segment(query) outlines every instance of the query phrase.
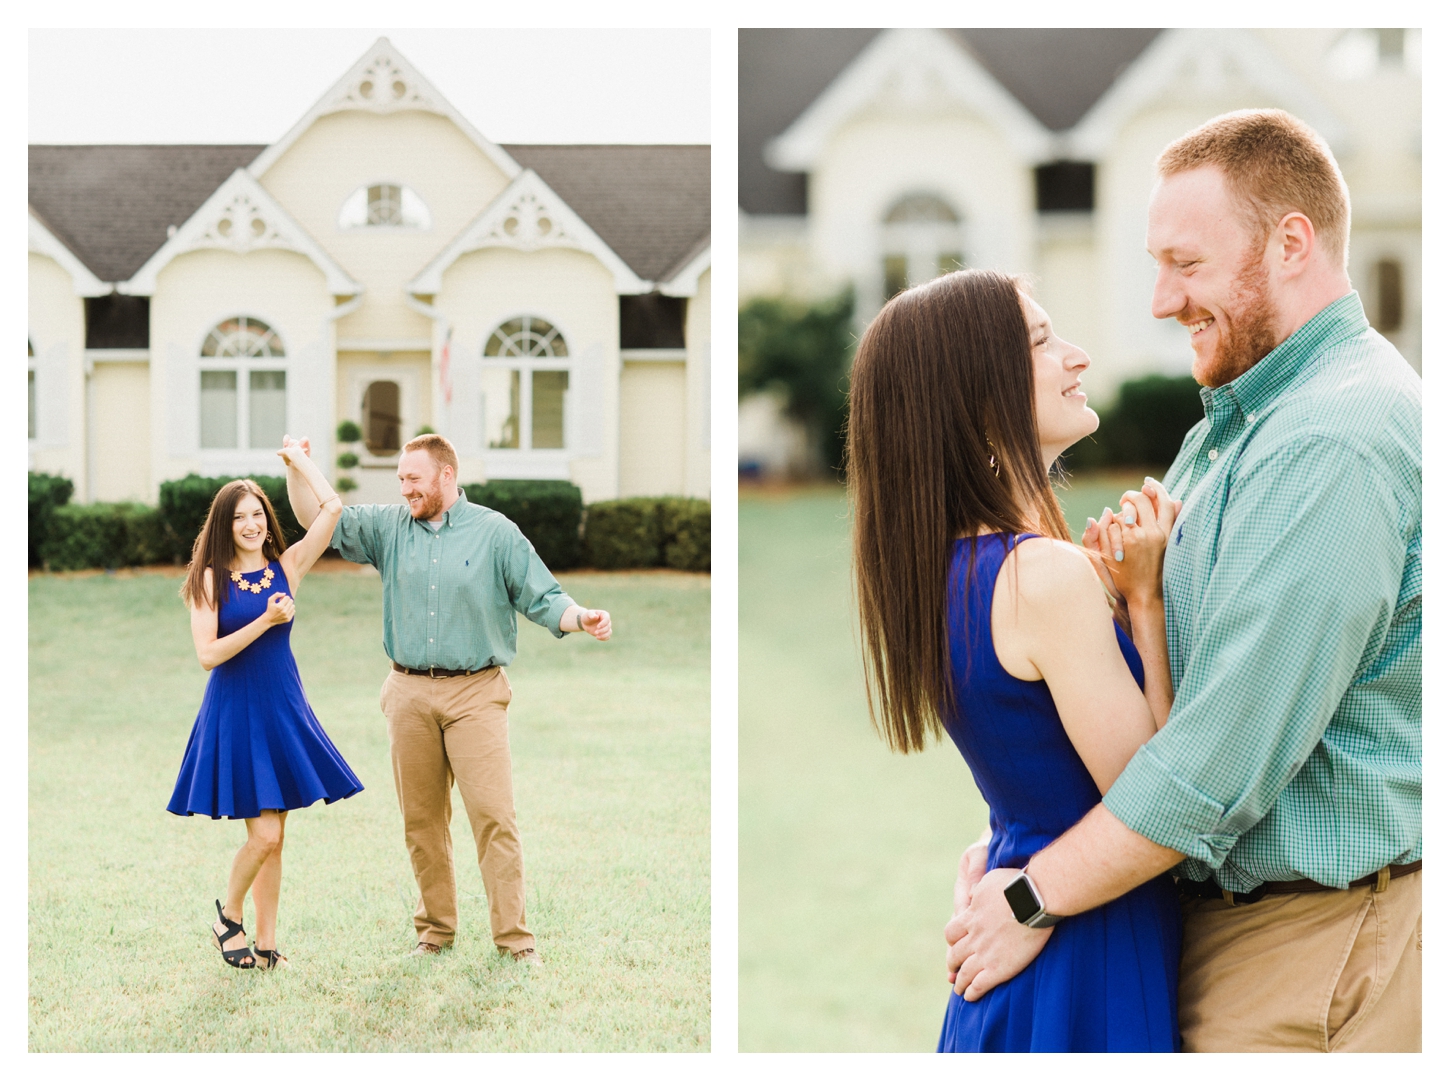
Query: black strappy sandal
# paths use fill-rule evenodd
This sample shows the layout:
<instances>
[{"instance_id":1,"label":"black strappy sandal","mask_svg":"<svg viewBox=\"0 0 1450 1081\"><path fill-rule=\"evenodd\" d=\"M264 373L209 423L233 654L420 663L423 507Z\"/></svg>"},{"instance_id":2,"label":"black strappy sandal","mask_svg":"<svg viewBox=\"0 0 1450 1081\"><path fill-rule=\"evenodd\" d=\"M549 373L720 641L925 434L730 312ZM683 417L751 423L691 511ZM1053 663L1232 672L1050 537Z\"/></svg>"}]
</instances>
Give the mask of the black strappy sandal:
<instances>
[{"instance_id":1,"label":"black strappy sandal","mask_svg":"<svg viewBox=\"0 0 1450 1081\"><path fill-rule=\"evenodd\" d=\"M252 951L245 943L245 930L241 922L234 922L225 917L219 899L216 904L219 921L226 929L225 935L218 933L212 928L216 946L220 950L225 961L230 966L241 969L251 969L256 967L257 961ZM244 944L241 948L225 949L224 942L240 932L244 938Z\"/></svg>"},{"instance_id":2,"label":"black strappy sandal","mask_svg":"<svg viewBox=\"0 0 1450 1081\"><path fill-rule=\"evenodd\" d=\"M265 950L258 947L254 949L254 953L258 960L258 967L264 971L282 967L288 967L291 962L277 950Z\"/></svg>"}]
</instances>

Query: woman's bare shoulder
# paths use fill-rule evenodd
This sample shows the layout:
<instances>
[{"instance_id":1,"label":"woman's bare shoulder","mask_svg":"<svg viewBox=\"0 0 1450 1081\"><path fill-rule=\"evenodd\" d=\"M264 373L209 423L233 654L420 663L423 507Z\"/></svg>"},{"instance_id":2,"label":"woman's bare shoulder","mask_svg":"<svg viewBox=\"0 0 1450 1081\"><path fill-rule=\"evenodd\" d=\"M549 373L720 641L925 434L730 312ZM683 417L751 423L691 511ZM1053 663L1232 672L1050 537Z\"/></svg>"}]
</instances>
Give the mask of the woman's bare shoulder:
<instances>
[{"instance_id":1,"label":"woman's bare shoulder","mask_svg":"<svg viewBox=\"0 0 1450 1081\"><path fill-rule=\"evenodd\" d=\"M1071 543L1045 537L1038 537L1018 542L1008 560L1015 564L1015 590L1022 600L1030 604L1059 605L1065 601L1090 599L1099 604L1102 596L1102 586L1088 556L1083 549Z\"/></svg>"}]
</instances>

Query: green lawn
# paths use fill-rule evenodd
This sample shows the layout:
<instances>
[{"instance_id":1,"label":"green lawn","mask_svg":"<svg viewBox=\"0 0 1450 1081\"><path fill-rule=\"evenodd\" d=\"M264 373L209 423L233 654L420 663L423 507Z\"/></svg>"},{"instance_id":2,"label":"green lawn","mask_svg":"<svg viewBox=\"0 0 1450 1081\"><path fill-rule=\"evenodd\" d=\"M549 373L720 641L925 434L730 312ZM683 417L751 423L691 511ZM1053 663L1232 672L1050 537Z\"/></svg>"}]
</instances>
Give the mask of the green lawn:
<instances>
[{"instance_id":1,"label":"green lawn","mask_svg":"<svg viewBox=\"0 0 1450 1081\"><path fill-rule=\"evenodd\" d=\"M867 716L849 584L847 502L838 487L775 495L742 493L740 505L740 595L739 1010L741 1051L933 1050L947 999L942 928L949 914L957 858L985 826L986 810L964 763L950 742L910 757L892 755L872 732ZM1086 477L1062 493L1065 511L1075 532L1133 482L1130 476Z\"/></svg>"},{"instance_id":2,"label":"green lawn","mask_svg":"<svg viewBox=\"0 0 1450 1081\"><path fill-rule=\"evenodd\" d=\"M267 1051L709 1050L709 578L668 572L560 575L565 588L584 603L611 610L616 638L604 645L577 634L560 641L521 619L511 731L516 796L528 877L528 918L548 967L532 972L497 958L466 816L455 796L454 837L461 910L457 947L437 958L410 959L416 891L402 836L377 693L388 667L381 649L381 591L377 575L350 571L310 576L302 589L293 643L310 702L367 789L349 800L293 812L289 822L278 940L292 967L276 974L228 969L210 942L209 928L243 824L172 816L164 811L206 680L194 657L177 575L35 576L29 584L29 1048L33 1051Z\"/></svg>"}]
</instances>

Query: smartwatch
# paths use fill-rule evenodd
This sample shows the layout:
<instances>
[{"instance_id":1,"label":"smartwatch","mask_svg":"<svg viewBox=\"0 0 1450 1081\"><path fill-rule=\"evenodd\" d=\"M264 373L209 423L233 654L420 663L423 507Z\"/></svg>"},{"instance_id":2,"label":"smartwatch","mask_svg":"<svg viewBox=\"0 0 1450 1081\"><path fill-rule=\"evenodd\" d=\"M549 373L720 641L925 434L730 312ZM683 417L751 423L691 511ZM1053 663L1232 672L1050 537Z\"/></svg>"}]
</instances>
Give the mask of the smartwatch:
<instances>
[{"instance_id":1,"label":"smartwatch","mask_svg":"<svg viewBox=\"0 0 1450 1081\"><path fill-rule=\"evenodd\" d=\"M1026 871L1022 871L1019 875L1008 883L1004 890L1004 896L1019 923L1034 928L1046 928L1060 922L1064 917L1047 913L1039 893Z\"/></svg>"}]
</instances>

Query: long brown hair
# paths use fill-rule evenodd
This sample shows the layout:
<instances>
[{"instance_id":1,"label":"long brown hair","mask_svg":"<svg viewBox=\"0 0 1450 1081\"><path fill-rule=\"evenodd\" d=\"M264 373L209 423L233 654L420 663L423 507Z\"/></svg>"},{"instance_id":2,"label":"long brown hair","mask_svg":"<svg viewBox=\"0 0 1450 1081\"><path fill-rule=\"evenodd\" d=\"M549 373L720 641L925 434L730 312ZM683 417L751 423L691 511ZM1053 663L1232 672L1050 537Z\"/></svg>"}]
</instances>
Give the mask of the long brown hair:
<instances>
[{"instance_id":1,"label":"long brown hair","mask_svg":"<svg viewBox=\"0 0 1450 1081\"><path fill-rule=\"evenodd\" d=\"M243 478L226 483L213 499L205 524L195 540L186 578L179 593L190 607L196 608L208 604L205 588L205 569L212 569L213 594L208 607L218 608L236 551L232 530L232 521L237 505L244 496L253 495L259 499L265 515L267 533L261 553L268 562L278 559L287 546L272 505L263 489L250 479Z\"/></svg>"},{"instance_id":2,"label":"long brown hair","mask_svg":"<svg viewBox=\"0 0 1450 1081\"><path fill-rule=\"evenodd\" d=\"M1063 540L1072 539L1044 466L1038 441L1030 337L1016 279L992 270L953 272L898 295L884 307L862 336L851 373L846 472L853 505L853 565L872 724L895 752L922 751L927 730L939 739L943 731L941 712L953 698L947 629L948 572L955 538L976 536L982 528L995 532L1038 532Z\"/></svg>"}]
</instances>

